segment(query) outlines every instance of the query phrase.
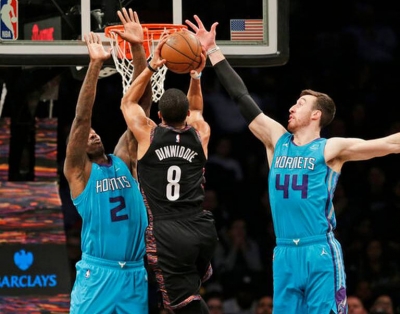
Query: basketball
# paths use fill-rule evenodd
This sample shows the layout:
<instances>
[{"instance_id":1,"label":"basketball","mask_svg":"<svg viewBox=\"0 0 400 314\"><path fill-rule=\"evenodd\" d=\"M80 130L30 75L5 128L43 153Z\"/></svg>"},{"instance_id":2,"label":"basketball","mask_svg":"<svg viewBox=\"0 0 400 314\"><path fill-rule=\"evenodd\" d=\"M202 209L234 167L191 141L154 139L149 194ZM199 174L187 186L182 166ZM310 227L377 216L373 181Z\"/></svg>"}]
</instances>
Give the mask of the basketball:
<instances>
[{"instance_id":1,"label":"basketball","mask_svg":"<svg viewBox=\"0 0 400 314\"><path fill-rule=\"evenodd\" d=\"M188 73L192 70L198 68L201 63L201 54L202 50L201 43L194 34L189 31L178 31L171 34L161 49L160 56L161 58L166 60L165 64L169 70L175 73L181 74Z\"/></svg>"}]
</instances>

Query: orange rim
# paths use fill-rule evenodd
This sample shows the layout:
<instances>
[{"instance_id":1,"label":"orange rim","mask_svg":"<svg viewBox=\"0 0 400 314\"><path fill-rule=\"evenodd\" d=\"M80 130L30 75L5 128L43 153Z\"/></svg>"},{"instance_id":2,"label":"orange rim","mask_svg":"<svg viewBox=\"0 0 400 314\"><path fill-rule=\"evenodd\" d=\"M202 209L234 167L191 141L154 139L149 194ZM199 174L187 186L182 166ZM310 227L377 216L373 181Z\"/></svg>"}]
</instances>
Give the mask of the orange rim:
<instances>
[{"instance_id":1,"label":"orange rim","mask_svg":"<svg viewBox=\"0 0 400 314\"><path fill-rule=\"evenodd\" d=\"M144 40L143 44L147 58L149 58L151 51L151 46L154 40L158 40L165 31L167 31L171 33L177 31L189 28L185 25L173 24L161 24L157 23L155 24L142 24L143 31L144 35ZM118 44L121 50L125 52L125 56L118 55L118 58L122 59L123 58L132 59L132 57L129 46L118 34L114 34L117 38ZM111 33L115 30L124 31L124 25L112 25L106 27L104 31L106 37L111 38L115 38Z\"/></svg>"}]
</instances>

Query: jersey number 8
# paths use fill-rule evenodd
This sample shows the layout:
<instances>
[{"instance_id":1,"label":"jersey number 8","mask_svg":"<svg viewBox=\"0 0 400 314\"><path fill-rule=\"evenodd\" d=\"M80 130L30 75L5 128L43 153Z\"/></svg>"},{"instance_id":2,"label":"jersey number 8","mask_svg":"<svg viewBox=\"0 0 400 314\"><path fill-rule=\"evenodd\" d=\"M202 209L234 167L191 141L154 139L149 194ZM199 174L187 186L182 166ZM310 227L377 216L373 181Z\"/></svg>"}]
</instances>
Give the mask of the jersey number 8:
<instances>
[{"instance_id":1,"label":"jersey number 8","mask_svg":"<svg viewBox=\"0 0 400 314\"><path fill-rule=\"evenodd\" d=\"M166 196L168 200L172 201L176 201L180 196L180 187L179 182L181 178L181 168L175 165L170 167L169 166L167 173L167 179L168 183L166 186Z\"/></svg>"}]
</instances>

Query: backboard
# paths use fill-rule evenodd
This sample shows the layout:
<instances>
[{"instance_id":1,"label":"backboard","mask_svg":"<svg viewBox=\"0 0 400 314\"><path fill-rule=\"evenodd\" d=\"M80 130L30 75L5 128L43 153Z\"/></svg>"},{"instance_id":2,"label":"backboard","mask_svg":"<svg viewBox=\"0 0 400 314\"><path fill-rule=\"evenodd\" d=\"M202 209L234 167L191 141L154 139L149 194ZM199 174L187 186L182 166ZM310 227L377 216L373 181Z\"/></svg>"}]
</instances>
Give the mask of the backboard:
<instances>
[{"instance_id":1,"label":"backboard","mask_svg":"<svg viewBox=\"0 0 400 314\"><path fill-rule=\"evenodd\" d=\"M197 14L203 21L208 30L213 22L219 22L217 29L217 43L232 65L242 67L284 65L289 57L288 39L288 0L204 0L200 1L180 0L49 0L0 0L1 5L0 42L0 66L86 66L89 60L86 46L82 40L83 35L91 31L100 33L104 44L109 46L109 39L104 36L104 28L109 25L120 24L116 11L122 7L131 8L138 12L141 23L159 23L184 24L186 19L194 21L193 15Z\"/></svg>"}]
</instances>

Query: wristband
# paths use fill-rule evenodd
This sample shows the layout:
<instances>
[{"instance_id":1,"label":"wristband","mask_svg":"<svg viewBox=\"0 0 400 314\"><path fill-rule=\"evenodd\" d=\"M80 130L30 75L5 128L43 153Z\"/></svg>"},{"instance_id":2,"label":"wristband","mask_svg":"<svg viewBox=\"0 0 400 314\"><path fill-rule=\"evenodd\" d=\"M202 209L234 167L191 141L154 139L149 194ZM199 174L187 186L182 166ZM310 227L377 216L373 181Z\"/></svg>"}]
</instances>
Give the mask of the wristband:
<instances>
[{"instance_id":1,"label":"wristband","mask_svg":"<svg viewBox=\"0 0 400 314\"><path fill-rule=\"evenodd\" d=\"M221 49L217 46L216 46L212 48L211 47L208 51L207 49L206 55L208 56L213 53Z\"/></svg>"},{"instance_id":2,"label":"wristband","mask_svg":"<svg viewBox=\"0 0 400 314\"><path fill-rule=\"evenodd\" d=\"M202 76L202 72L198 73L196 70L194 74L191 73L190 75L192 79L194 79L199 80L201 77Z\"/></svg>"},{"instance_id":3,"label":"wristband","mask_svg":"<svg viewBox=\"0 0 400 314\"><path fill-rule=\"evenodd\" d=\"M147 65L148 69L153 72L154 72L154 73L158 71L158 70L153 68L150 64L150 61Z\"/></svg>"}]
</instances>

